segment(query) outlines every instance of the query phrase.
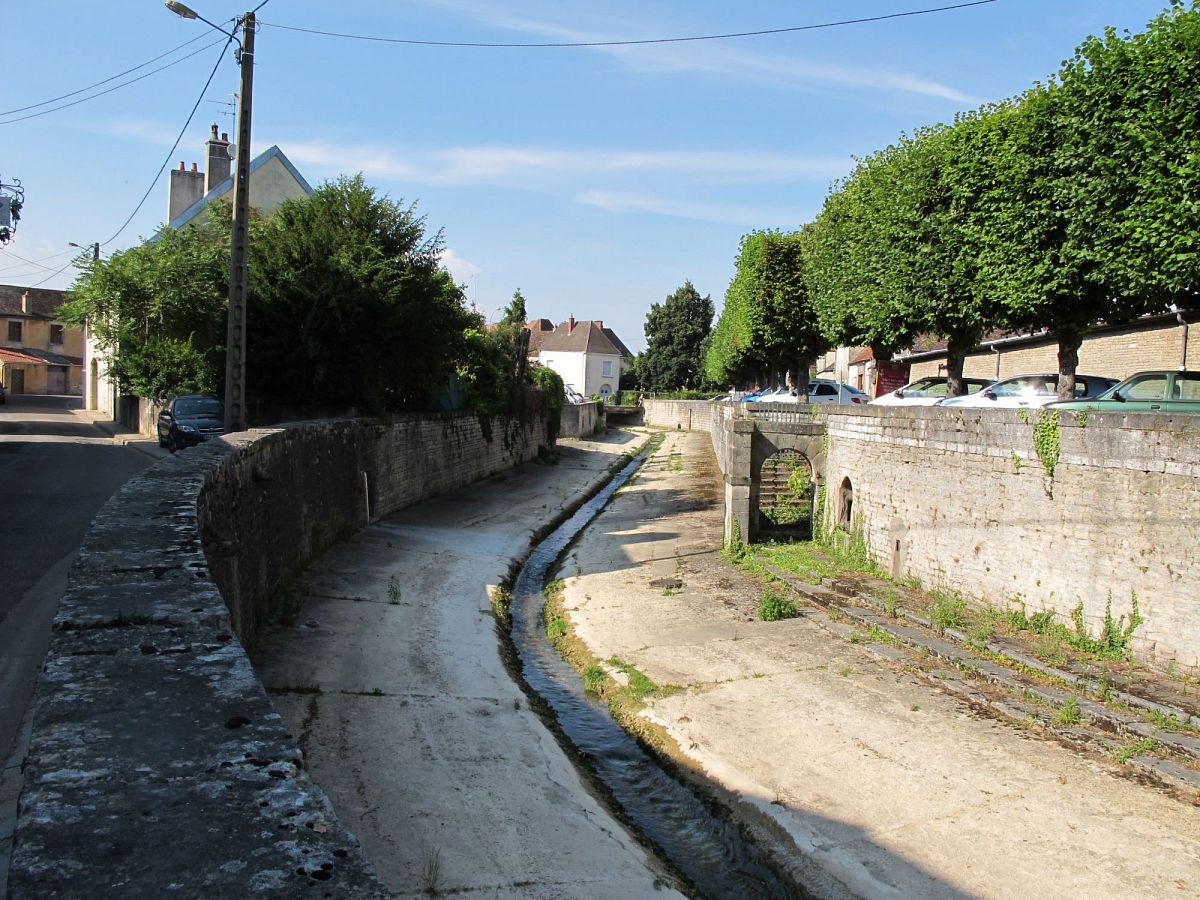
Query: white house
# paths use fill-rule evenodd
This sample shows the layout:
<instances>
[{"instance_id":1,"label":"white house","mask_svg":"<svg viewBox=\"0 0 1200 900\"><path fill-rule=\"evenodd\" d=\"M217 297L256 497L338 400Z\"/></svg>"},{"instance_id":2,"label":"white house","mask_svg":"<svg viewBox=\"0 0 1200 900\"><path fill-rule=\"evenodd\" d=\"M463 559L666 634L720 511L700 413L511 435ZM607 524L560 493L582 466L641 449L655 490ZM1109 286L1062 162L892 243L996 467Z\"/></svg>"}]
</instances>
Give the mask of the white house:
<instances>
[{"instance_id":1,"label":"white house","mask_svg":"<svg viewBox=\"0 0 1200 900\"><path fill-rule=\"evenodd\" d=\"M556 327L548 319L537 319L527 324L530 330L529 359L554 371L561 376L565 384L586 397L597 395L605 399L617 392L621 373L633 356L613 330L604 326L603 321L576 321L573 316Z\"/></svg>"}]
</instances>

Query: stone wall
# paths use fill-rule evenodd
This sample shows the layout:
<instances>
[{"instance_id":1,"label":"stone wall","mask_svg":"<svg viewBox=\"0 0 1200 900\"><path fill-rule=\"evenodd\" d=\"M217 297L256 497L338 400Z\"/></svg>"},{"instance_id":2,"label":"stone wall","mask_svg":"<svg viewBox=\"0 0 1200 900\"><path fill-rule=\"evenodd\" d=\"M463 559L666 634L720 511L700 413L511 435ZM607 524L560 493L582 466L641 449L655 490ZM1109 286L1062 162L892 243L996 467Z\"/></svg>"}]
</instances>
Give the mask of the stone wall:
<instances>
[{"instance_id":1,"label":"stone wall","mask_svg":"<svg viewBox=\"0 0 1200 900\"><path fill-rule=\"evenodd\" d=\"M252 636L276 584L331 540L368 520L384 513L531 458L545 435L541 423L513 437L497 422L489 443L473 416L374 423L344 420L245 433L180 452L125 485L98 513L71 571L32 708L32 729L14 841L9 890L13 900L49 897L372 897L385 895L352 834L339 822L326 796L306 775L301 754L252 670L241 643Z\"/></svg>"},{"instance_id":2,"label":"stone wall","mask_svg":"<svg viewBox=\"0 0 1200 900\"><path fill-rule=\"evenodd\" d=\"M1066 618L1080 602L1091 634L1099 633L1111 597L1111 616L1130 615L1134 595L1145 622L1134 632L1134 648L1144 657L1161 662L1173 660L1190 669L1200 666L1200 479L1200 418L1090 413L1082 426L1073 414L1061 415L1057 431L1062 452L1050 478L1033 441L1037 414L1023 416L1020 411L864 407L830 413L827 471L828 522L845 515L843 496L852 497L851 526L860 528L877 563L896 577L915 576L925 587L959 591L970 597L1003 606L1020 600L1030 613L1050 608Z\"/></svg>"},{"instance_id":3,"label":"stone wall","mask_svg":"<svg viewBox=\"0 0 1200 900\"><path fill-rule=\"evenodd\" d=\"M710 431L713 415L713 410L720 407L720 403L702 400L663 400L646 398L643 403L645 424L649 426L674 430Z\"/></svg>"},{"instance_id":4,"label":"stone wall","mask_svg":"<svg viewBox=\"0 0 1200 900\"><path fill-rule=\"evenodd\" d=\"M577 439L595 434L597 427L604 429L606 422L605 405L600 401L591 401L586 403L578 404L565 403L563 407L560 419L560 437L570 439Z\"/></svg>"}]
</instances>

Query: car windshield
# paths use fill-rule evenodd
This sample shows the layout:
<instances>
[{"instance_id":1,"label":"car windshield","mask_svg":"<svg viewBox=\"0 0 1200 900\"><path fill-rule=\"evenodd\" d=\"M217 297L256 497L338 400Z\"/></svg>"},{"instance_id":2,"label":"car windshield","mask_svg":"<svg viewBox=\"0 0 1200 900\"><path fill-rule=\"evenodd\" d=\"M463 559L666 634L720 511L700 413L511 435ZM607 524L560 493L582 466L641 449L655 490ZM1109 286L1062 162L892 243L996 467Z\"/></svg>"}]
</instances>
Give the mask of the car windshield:
<instances>
[{"instance_id":1,"label":"car windshield","mask_svg":"<svg viewBox=\"0 0 1200 900\"><path fill-rule=\"evenodd\" d=\"M908 385L901 389L903 395L915 397L945 397L947 390L947 381L942 378L922 378Z\"/></svg>"},{"instance_id":2,"label":"car windshield","mask_svg":"<svg viewBox=\"0 0 1200 900\"><path fill-rule=\"evenodd\" d=\"M186 398L177 400L174 407L175 415L181 417L201 417L224 418L223 402L216 398L199 397L197 398Z\"/></svg>"},{"instance_id":3,"label":"car windshield","mask_svg":"<svg viewBox=\"0 0 1200 900\"><path fill-rule=\"evenodd\" d=\"M1055 394L1057 390L1055 377L1039 376L1026 376L994 384L990 389L996 397L1027 396L1042 396Z\"/></svg>"}]
</instances>

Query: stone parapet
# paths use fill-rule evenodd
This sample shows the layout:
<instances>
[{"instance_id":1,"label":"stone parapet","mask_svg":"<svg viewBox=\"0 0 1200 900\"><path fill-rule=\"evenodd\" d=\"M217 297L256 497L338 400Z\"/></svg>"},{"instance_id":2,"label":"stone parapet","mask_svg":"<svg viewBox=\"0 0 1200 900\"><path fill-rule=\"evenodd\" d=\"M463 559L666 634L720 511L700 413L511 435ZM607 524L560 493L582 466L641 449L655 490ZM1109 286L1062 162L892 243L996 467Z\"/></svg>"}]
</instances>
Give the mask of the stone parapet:
<instances>
[{"instance_id":1,"label":"stone parapet","mask_svg":"<svg viewBox=\"0 0 1200 900\"><path fill-rule=\"evenodd\" d=\"M83 543L58 611L43 675L36 690L9 884L12 900L52 897L210 897L385 896L354 835L339 822L324 792L309 779L294 736L287 733L242 649L271 609L289 575L332 541L372 518L532 458L545 435L541 422L514 435L496 422L490 442L473 416L433 418L407 417L390 422L342 421L311 423L235 435L179 453L126 484L101 510Z\"/></svg>"}]
</instances>

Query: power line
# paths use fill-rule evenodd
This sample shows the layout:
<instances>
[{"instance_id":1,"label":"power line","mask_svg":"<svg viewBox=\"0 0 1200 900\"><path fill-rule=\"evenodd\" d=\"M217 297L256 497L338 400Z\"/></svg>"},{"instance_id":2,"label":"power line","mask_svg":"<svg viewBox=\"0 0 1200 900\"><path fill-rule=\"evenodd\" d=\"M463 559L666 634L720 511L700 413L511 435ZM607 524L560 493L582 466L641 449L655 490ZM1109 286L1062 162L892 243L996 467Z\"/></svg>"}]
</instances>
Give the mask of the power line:
<instances>
[{"instance_id":1,"label":"power line","mask_svg":"<svg viewBox=\"0 0 1200 900\"><path fill-rule=\"evenodd\" d=\"M140 210L156 185L160 177L174 155L179 143L190 124L222 61L228 48L234 39L230 34L221 51L220 55L178 135L160 167L143 196L133 211L116 232L100 245L107 245L118 237L130 223ZM238 147L238 152L249 152L249 148Z\"/></svg>"},{"instance_id":2,"label":"power line","mask_svg":"<svg viewBox=\"0 0 1200 900\"><path fill-rule=\"evenodd\" d=\"M73 264L75 260L70 260L60 268L36 283L26 286L31 288L40 286L60 274Z\"/></svg>"},{"instance_id":3,"label":"power line","mask_svg":"<svg viewBox=\"0 0 1200 900\"><path fill-rule=\"evenodd\" d=\"M219 39L202 47L195 51L165 65L107 89L65 104L36 112L27 115L0 121L0 126L19 122L45 115L89 101L113 92L142 80L189 59L220 43Z\"/></svg>"},{"instance_id":4,"label":"power line","mask_svg":"<svg viewBox=\"0 0 1200 900\"><path fill-rule=\"evenodd\" d=\"M0 258L9 257L22 261L21 263L35 266L44 270L48 271L52 268L41 264L45 261L57 258L74 251L69 250L63 251L43 257L38 260L27 259L5 248ZM22 267L19 265L0 268L0 271L8 271Z\"/></svg>"},{"instance_id":5,"label":"power line","mask_svg":"<svg viewBox=\"0 0 1200 900\"><path fill-rule=\"evenodd\" d=\"M68 93L26 106L0 112L0 117L26 111L60 101L100 86L129 74L168 56L198 40L205 35L201 34L178 46L140 64L95 83Z\"/></svg>"},{"instance_id":6,"label":"power line","mask_svg":"<svg viewBox=\"0 0 1200 900\"><path fill-rule=\"evenodd\" d=\"M564 42L518 42L502 43L439 41L381 37L325 31L265 22L259 24L279 29L331 37L356 40L411 45L439 47L532 49L537 48L574 48L632 46L707 41L781 34L823 29L938 13L990 4L998 0L973 0L952 5L823 23L752 31L682 37L627 40Z\"/></svg>"}]
</instances>

